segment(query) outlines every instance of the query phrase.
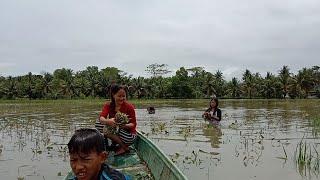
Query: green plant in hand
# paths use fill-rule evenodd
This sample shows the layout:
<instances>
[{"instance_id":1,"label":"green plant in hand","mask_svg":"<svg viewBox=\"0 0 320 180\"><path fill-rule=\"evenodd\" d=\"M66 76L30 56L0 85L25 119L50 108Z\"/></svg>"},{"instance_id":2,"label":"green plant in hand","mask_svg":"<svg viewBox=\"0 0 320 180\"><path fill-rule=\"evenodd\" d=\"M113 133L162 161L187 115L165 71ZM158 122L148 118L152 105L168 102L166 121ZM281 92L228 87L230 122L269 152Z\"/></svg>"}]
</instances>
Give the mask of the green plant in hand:
<instances>
[{"instance_id":1,"label":"green plant in hand","mask_svg":"<svg viewBox=\"0 0 320 180\"><path fill-rule=\"evenodd\" d=\"M103 129L103 132L106 134L117 134L119 132L120 126L121 125L123 125L129 123L129 119L127 115L125 113L117 112L115 116L116 126L114 127L109 126L105 126Z\"/></svg>"}]
</instances>

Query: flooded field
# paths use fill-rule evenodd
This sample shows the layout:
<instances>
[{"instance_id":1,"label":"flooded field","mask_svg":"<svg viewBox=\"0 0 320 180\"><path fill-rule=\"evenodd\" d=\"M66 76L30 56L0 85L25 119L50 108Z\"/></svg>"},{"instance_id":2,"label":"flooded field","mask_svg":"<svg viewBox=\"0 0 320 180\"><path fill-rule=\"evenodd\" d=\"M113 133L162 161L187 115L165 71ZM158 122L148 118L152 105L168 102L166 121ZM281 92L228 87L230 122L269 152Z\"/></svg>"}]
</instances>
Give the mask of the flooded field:
<instances>
[{"instance_id":1,"label":"flooded field","mask_svg":"<svg viewBox=\"0 0 320 180\"><path fill-rule=\"evenodd\" d=\"M227 180L232 179L247 180L255 179L259 180L276 179L288 180L297 179L306 179L311 180L320 179L320 127L319 116L320 102L317 98L312 100L221 100L219 105L222 111L222 121L220 125L212 125L202 119L201 114L206 109L209 100L185 100L151 101L135 101L138 124L138 129L146 135L166 153L190 179L206 179ZM42 179L61 179L70 170L66 145L74 130L80 127L93 127L103 104L102 100L95 101L80 101L24 102L10 101L0 103L0 179ZM150 105L155 106L156 114L148 114L146 108Z\"/></svg>"}]
</instances>

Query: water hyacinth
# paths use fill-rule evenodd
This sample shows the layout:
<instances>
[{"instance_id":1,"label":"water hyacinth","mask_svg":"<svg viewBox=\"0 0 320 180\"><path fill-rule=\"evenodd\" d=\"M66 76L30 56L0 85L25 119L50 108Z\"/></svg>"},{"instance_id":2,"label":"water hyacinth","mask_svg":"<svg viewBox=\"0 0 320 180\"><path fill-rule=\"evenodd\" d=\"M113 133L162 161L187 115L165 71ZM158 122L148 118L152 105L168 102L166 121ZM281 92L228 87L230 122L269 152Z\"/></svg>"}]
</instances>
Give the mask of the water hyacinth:
<instances>
[{"instance_id":1,"label":"water hyacinth","mask_svg":"<svg viewBox=\"0 0 320 180\"><path fill-rule=\"evenodd\" d=\"M117 125L114 127L109 126L105 126L103 129L104 134L117 134L119 132L119 128L121 128L118 126L129 123L129 119L127 115L125 113L117 112L115 116L115 120Z\"/></svg>"}]
</instances>

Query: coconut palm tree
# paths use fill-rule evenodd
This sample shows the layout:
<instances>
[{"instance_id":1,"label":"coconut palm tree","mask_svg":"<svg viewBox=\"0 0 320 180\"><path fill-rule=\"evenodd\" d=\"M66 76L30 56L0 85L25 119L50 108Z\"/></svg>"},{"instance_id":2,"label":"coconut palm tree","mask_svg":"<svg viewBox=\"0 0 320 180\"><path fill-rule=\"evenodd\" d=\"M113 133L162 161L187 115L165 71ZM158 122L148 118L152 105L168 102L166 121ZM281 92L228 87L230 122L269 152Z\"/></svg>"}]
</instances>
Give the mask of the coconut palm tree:
<instances>
[{"instance_id":1,"label":"coconut palm tree","mask_svg":"<svg viewBox=\"0 0 320 180\"><path fill-rule=\"evenodd\" d=\"M315 84L315 80L313 76L313 72L312 69L303 68L303 69L299 71L297 77L298 75L299 82L298 80L299 85L304 92L304 96L305 98L309 95L309 91L313 88Z\"/></svg>"},{"instance_id":2,"label":"coconut palm tree","mask_svg":"<svg viewBox=\"0 0 320 180\"><path fill-rule=\"evenodd\" d=\"M7 82L5 88L6 95L8 98L9 99L14 99L17 95L17 87L16 80L11 76L9 76L7 80Z\"/></svg>"},{"instance_id":3,"label":"coconut palm tree","mask_svg":"<svg viewBox=\"0 0 320 180\"><path fill-rule=\"evenodd\" d=\"M289 82L290 74L288 66L283 66L279 73L279 77L282 87L283 94L283 98L285 98L287 96L288 92Z\"/></svg>"},{"instance_id":4,"label":"coconut palm tree","mask_svg":"<svg viewBox=\"0 0 320 180\"><path fill-rule=\"evenodd\" d=\"M56 69L53 74L53 82L57 95L61 96L66 97L72 98L74 94L75 88L73 72L73 70L69 69L61 68L63 69Z\"/></svg>"},{"instance_id":5,"label":"coconut palm tree","mask_svg":"<svg viewBox=\"0 0 320 180\"><path fill-rule=\"evenodd\" d=\"M250 71L247 68L243 75L242 79L244 82L243 81L243 86L246 92L247 96L249 96L250 100L252 97L252 92L254 88L254 78Z\"/></svg>"},{"instance_id":6,"label":"coconut palm tree","mask_svg":"<svg viewBox=\"0 0 320 180\"><path fill-rule=\"evenodd\" d=\"M225 84L225 80L223 78L223 73L219 70L213 75L214 77L214 87L216 91L216 96L218 96L219 97L224 95L225 93L225 88L224 90L225 86L224 88Z\"/></svg>"},{"instance_id":7,"label":"coconut palm tree","mask_svg":"<svg viewBox=\"0 0 320 180\"><path fill-rule=\"evenodd\" d=\"M50 73L46 72L43 74L42 82L43 92L44 96L48 96L48 95L50 92L50 84L53 79L53 77Z\"/></svg>"},{"instance_id":8,"label":"coconut palm tree","mask_svg":"<svg viewBox=\"0 0 320 180\"><path fill-rule=\"evenodd\" d=\"M265 78L262 82L261 91L262 96L269 99L270 98L274 97L276 89L274 86L274 79L275 79L274 75L273 75L269 72L267 72L267 74Z\"/></svg>"},{"instance_id":9,"label":"coconut palm tree","mask_svg":"<svg viewBox=\"0 0 320 180\"><path fill-rule=\"evenodd\" d=\"M130 88L135 90L135 94L136 94L138 98L141 98L145 96L147 92L146 93L145 86L146 86L144 77L140 77L140 76L137 78L133 78L132 83L132 87Z\"/></svg>"},{"instance_id":10,"label":"coconut palm tree","mask_svg":"<svg viewBox=\"0 0 320 180\"><path fill-rule=\"evenodd\" d=\"M229 82L228 83L227 88L228 86L227 90L230 95L231 93L231 97L233 98L240 97L241 90L240 89L240 84L238 80L236 79L238 78L233 77L231 81Z\"/></svg>"},{"instance_id":11,"label":"coconut palm tree","mask_svg":"<svg viewBox=\"0 0 320 180\"><path fill-rule=\"evenodd\" d=\"M214 79L215 79L213 74L209 72L207 72L205 77L204 90L207 97L216 96L217 93L214 85Z\"/></svg>"},{"instance_id":12,"label":"coconut palm tree","mask_svg":"<svg viewBox=\"0 0 320 180\"><path fill-rule=\"evenodd\" d=\"M89 82L89 88L90 94L92 97L96 97L98 90L98 83L99 75L99 71L97 66L88 66L83 72L85 75L86 80Z\"/></svg>"}]
</instances>

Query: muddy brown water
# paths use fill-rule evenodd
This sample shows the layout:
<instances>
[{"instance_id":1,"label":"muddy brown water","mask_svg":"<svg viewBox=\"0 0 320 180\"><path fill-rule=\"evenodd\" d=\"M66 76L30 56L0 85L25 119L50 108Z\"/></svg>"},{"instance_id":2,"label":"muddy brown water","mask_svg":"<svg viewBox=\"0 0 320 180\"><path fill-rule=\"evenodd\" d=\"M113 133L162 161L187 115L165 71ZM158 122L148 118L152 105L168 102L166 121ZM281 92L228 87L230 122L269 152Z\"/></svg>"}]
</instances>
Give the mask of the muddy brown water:
<instances>
[{"instance_id":1,"label":"muddy brown water","mask_svg":"<svg viewBox=\"0 0 320 180\"><path fill-rule=\"evenodd\" d=\"M141 102L136 102L136 111L138 122L138 129L146 135L168 155L186 175L190 179L215 179L220 180L237 179L242 180L255 179L259 180L276 179L288 180L297 179L320 179L319 167L320 139L320 128L312 125L312 119L320 116L320 101L316 99L306 100L219 100L223 119L219 125L214 125L204 121L200 116L208 104L207 100L172 100L157 106L157 101L152 103L156 110L156 114L148 114L146 109L148 105ZM61 179L70 170L66 145L74 130L81 127L92 127L102 107L102 102L88 103L81 101L74 101L59 103L21 103L14 101L0 104L0 179ZM308 165L297 165L296 161L297 153L297 147L300 142L304 143L312 155L312 162Z\"/></svg>"}]
</instances>

